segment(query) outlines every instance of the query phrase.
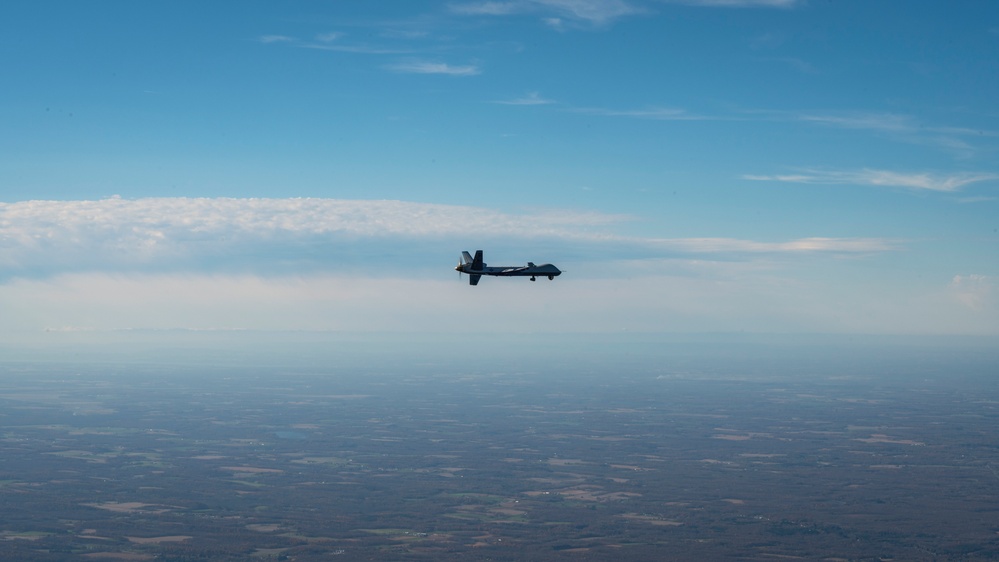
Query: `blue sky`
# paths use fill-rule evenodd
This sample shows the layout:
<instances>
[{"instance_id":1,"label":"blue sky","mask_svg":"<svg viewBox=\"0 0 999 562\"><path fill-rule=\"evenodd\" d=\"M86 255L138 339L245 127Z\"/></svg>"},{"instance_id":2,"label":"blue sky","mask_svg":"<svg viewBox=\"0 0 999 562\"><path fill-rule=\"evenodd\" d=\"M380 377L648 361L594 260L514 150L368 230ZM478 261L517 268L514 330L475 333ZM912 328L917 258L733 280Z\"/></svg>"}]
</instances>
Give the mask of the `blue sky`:
<instances>
[{"instance_id":1,"label":"blue sky","mask_svg":"<svg viewBox=\"0 0 999 562\"><path fill-rule=\"evenodd\" d=\"M156 329L552 332L802 332L999 335L999 5L991 2L760 0L458 0L450 2L19 2L0 6L0 310L0 332ZM470 288L451 269L460 251L482 248L490 265L551 261L568 271L554 282L492 278ZM490 320L455 327L459 309Z\"/></svg>"}]
</instances>

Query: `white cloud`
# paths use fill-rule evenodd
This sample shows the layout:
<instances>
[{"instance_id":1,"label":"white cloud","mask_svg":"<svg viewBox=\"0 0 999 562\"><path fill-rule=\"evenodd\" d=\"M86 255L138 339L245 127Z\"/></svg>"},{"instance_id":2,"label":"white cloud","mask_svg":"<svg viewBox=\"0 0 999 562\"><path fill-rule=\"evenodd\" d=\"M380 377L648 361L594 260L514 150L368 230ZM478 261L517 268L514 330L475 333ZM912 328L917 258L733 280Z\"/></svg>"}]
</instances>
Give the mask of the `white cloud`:
<instances>
[{"instance_id":1,"label":"white cloud","mask_svg":"<svg viewBox=\"0 0 999 562\"><path fill-rule=\"evenodd\" d=\"M966 204L988 202L999 200L999 197L989 196L978 196L976 197L962 197L957 200L959 203Z\"/></svg>"},{"instance_id":2,"label":"white cloud","mask_svg":"<svg viewBox=\"0 0 999 562\"><path fill-rule=\"evenodd\" d=\"M683 109L676 108L656 107L633 110L620 110L601 108L576 108L571 111L575 112L601 116L616 117L625 117L643 119L667 121L678 121L701 120L710 119L710 118L690 113Z\"/></svg>"},{"instance_id":3,"label":"white cloud","mask_svg":"<svg viewBox=\"0 0 999 562\"><path fill-rule=\"evenodd\" d=\"M258 199L150 198L131 200L113 198L95 201L30 201L0 204L0 267L8 271L77 269L82 268L144 268L209 267L222 264L299 263L320 264L325 254L332 260L336 251L351 251L351 241L366 239L368 247L383 247L402 241L419 239L468 238L468 224L477 224L477 238L580 237L589 228L603 226L624 220L622 216L583 212L553 211L516 215L481 208L389 201L355 201L324 199Z\"/></svg>"},{"instance_id":4,"label":"white cloud","mask_svg":"<svg viewBox=\"0 0 999 562\"><path fill-rule=\"evenodd\" d=\"M992 302L993 284L992 280L987 276L979 274L972 274L968 275L954 275L948 287L955 299L967 308L977 311L981 311L991 307Z\"/></svg>"},{"instance_id":5,"label":"white cloud","mask_svg":"<svg viewBox=\"0 0 999 562\"><path fill-rule=\"evenodd\" d=\"M370 55L401 55L413 52L409 49L380 47L361 44L352 44L314 43L305 43L298 46L303 48L317 50L347 53Z\"/></svg>"},{"instance_id":6,"label":"white cloud","mask_svg":"<svg viewBox=\"0 0 999 562\"><path fill-rule=\"evenodd\" d=\"M726 238L654 239L624 236L613 231L633 217L604 213L555 209L512 213L477 207L390 201L315 199L146 198L133 200L113 198L93 201L29 201L0 204L0 269L6 277L19 276L45 277L71 271L170 272L254 272L267 275L329 271L356 271L369 276L390 275L393 268L372 267L371 254L408 271L435 270L462 249L490 248L499 252L520 247L543 248L545 254L562 252L589 256L591 261L682 256L710 259L750 259L761 254L850 253L861 254L893 250L898 243L880 239L807 238L770 242ZM521 259L550 259L554 257L531 255Z\"/></svg>"},{"instance_id":7,"label":"white cloud","mask_svg":"<svg viewBox=\"0 0 999 562\"><path fill-rule=\"evenodd\" d=\"M355 54L380 55L402 55L412 53L412 49L376 46L365 44L351 44L340 42L345 35L339 32L329 32L315 35L312 41L302 40L295 37L282 35L266 35L258 37L259 42L265 44L282 44L300 48Z\"/></svg>"},{"instance_id":8,"label":"white cloud","mask_svg":"<svg viewBox=\"0 0 999 562\"><path fill-rule=\"evenodd\" d=\"M601 24L625 16L640 13L640 9L622 0L535 0L536 4L546 7L564 15L597 24Z\"/></svg>"},{"instance_id":9,"label":"white cloud","mask_svg":"<svg viewBox=\"0 0 999 562\"><path fill-rule=\"evenodd\" d=\"M556 28L561 28L566 21L581 22L593 25L602 25L625 16L641 13L644 11L632 3L622 0L516 0L504 2L493 1L457 3L450 5L450 10L455 14L474 16L506 16L522 14L543 14L542 21ZM556 14L555 18L544 14Z\"/></svg>"},{"instance_id":10,"label":"white cloud","mask_svg":"<svg viewBox=\"0 0 999 562\"><path fill-rule=\"evenodd\" d=\"M794 183L820 184L859 185L886 187L898 187L910 189L949 192L957 191L969 184L999 179L999 174L981 173L934 174L925 172L898 172L886 170L864 169L855 171L837 171L807 170L802 173L779 175L743 175L742 179L754 181L772 181Z\"/></svg>"},{"instance_id":11,"label":"white cloud","mask_svg":"<svg viewBox=\"0 0 999 562\"><path fill-rule=\"evenodd\" d=\"M690 254L733 253L755 254L760 253L812 253L817 252L840 253L867 253L891 251L897 249L897 243L882 238L829 238L813 237L781 242L765 242L727 238L693 238L652 241Z\"/></svg>"},{"instance_id":12,"label":"white cloud","mask_svg":"<svg viewBox=\"0 0 999 562\"><path fill-rule=\"evenodd\" d=\"M760 7L769 8L791 8L802 4L804 0L659 0L668 3L675 3L706 7L723 7L746 8Z\"/></svg>"},{"instance_id":13,"label":"white cloud","mask_svg":"<svg viewBox=\"0 0 999 562\"><path fill-rule=\"evenodd\" d=\"M259 37L258 40L262 43L268 44L273 43L285 43L294 42L297 40L294 38L289 36L279 35L265 35Z\"/></svg>"},{"instance_id":14,"label":"white cloud","mask_svg":"<svg viewBox=\"0 0 999 562\"><path fill-rule=\"evenodd\" d=\"M137 329L249 330L258 329L293 330L392 330L392 323L406 323L415 331L421 315L434 312L424 299L412 299L413 294L427 295L440 294L437 285L453 288L455 284L417 279L363 279L330 275L261 277L249 275L159 274L124 274L84 273L62 275L44 280L17 279L0 286L0 301L9 312L9 318L0 321L0 330L26 325L35 330L104 330Z\"/></svg>"},{"instance_id":15,"label":"white cloud","mask_svg":"<svg viewBox=\"0 0 999 562\"><path fill-rule=\"evenodd\" d=\"M562 18L552 17L547 18L543 18L542 22L549 27L557 31L563 31L565 28L565 22Z\"/></svg>"},{"instance_id":16,"label":"white cloud","mask_svg":"<svg viewBox=\"0 0 999 562\"><path fill-rule=\"evenodd\" d=\"M482 2L471 2L450 4L449 8L452 12L463 15L476 15L499 16L511 15L522 12L527 8L527 3L522 1L509 1L505 2L493 1L486 1Z\"/></svg>"},{"instance_id":17,"label":"white cloud","mask_svg":"<svg viewBox=\"0 0 999 562\"><path fill-rule=\"evenodd\" d=\"M320 42L327 43L335 41L342 37L342 34L337 32L329 32L325 33L316 35L315 39Z\"/></svg>"},{"instance_id":18,"label":"white cloud","mask_svg":"<svg viewBox=\"0 0 999 562\"><path fill-rule=\"evenodd\" d=\"M597 26L607 24L623 17L648 13L648 1L604 0L511 0L507 1L486 1L453 3L449 7L453 13L471 16L507 16L523 14L541 14L544 22L551 27L561 30L570 22L584 23ZM790 8L801 4L803 0L658 0L658 3L675 4L704 7L739 8Z\"/></svg>"},{"instance_id":19,"label":"white cloud","mask_svg":"<svg viewBox=\"0 0 999 562\"><path fill-rule=\"evenodd\" d=\"M454 76L473 76L481 73L480 67L473 65L450 65L446 63L425 61L408 61L385 66L389 70L400 73L425 74L440 74Z\"/></svg>"},{"instance_id":20,"label":"white cloud","mask_svg":"<svg viewBox=\"0 0 999 562\"><path fill-rule=\"evenodd\" d=\"M804 278L750 264L674 262L640 276L630 267L613 277L590 278L570 272L554 281L529 282L523 279L485 279L476 287L443 271L437 278L368 278L330 274L277 276L182 274L65 274L46 279L16 279L0 284L0 332L43 332L47 330L93 332L140 329L326 331L428 333L460 330L469 333L583 332L699 332L956 333L999 334L999 316L987 313L988 300L981 300L983 287L990 291L989 279L977 275L955 276L948 295L925 294L892 284L867 286L859 292L830 279ZM489 322L464 322L455 311L467 311Z\"/></svg>"},{"instance_id":21,"label":"white cloud","mask_svg":"<svg viewBox=\"0 0 999 562\"><path fill-rule=\"evenodd\" d=\"M801 121L849 129L861 129L897 133L908 133L915 132L919 127L915 119L910 116L887 113L872 113L855 112L839 114L802 114L797 117Z\"/></svg>"},{"instance_id":22,"label":"white cloud","mask_svg":"<svg viewBox=\"0 0 999 562\"><path fill-rule=\"evenodd\" d=\"M522 228L552 232L551 225L605 224L621 220L624 216L585 212L577 213L562 211L524 215L510 215L482 208L385 200L348 200L301 198L277 199L189 198L156 198L126 199L114 198L86 201L29 201L14 203L0 203L3 231L7 235L24 235L20 226L35 228L34 236L51 237L58 233L66 234L86 231L104 231L155 240L162 229L182 230L194 233L275 232L282 231L315 234L338 232L368 236L392 234L415 235L461 232L465 227L456 217L480 222L485 228L508 234Z\"/></svg>"},{"instance_id":23,"label":"white cloud","mask_svg":"<svg viewBox=\"0 0 999 562\"><path fill-rule=\"evenodd\" d=\"M494 103L506 105L519 105L523 106L538 105L546 105L555 103L551 100L545 99L537 92L531 92L522 97L510 100L495 101Z\"/></svg>"},{"instance_id":24,"label":"white cloud","mask_svg":"<svg viewBox=\"0 0 999 562\"><path fill-rule=\"evenodd\" d=\"M0 262L6 276L0 280L0 332L84 331L89 334L132 329L249 330L454 331L454 310L472 310L491 321L466 328L478 332L737 331L948 331L997 332L996 321L974 308L988 306L992 280L978 275L956 276L948 289L950 300L916 298L894 288L870 286L859 293L814 273L816 256L864 255L897 249L893 240L812 237L780 241L759 241L730 238L633 238L613 232L632 217L594 212L543 210L517 214L476 207L388 201L350 201L323 199L263 199L113 198L95 201L30 201L0 204ZM481 248L498 263L531 259L553 260L568 272L557 280L487 279L474 288L450 269L459 250ZM522 320L543 316L543 326ZM804 259L810 264L806 274L798 268ZM357 268L342 268L351 259Z\"/></svg>"},{"instance_id":25,"label":"white cloud","mask_svg":"<svg viewBox=\"0 0 999 562\"><path fill-rule=\"evenodd\" d=\"M938 147L962 156L971 156L977 151L967 139L975 139L998 136L995 132L976 128L941 126L935 126L921 122L912 116L889 113L865 112L842 112L829 114L811 113L796 114L793 118L803 122L838 128L872 131L886 135L896 140L913 144Z\"/></svg>"}]
</instances>

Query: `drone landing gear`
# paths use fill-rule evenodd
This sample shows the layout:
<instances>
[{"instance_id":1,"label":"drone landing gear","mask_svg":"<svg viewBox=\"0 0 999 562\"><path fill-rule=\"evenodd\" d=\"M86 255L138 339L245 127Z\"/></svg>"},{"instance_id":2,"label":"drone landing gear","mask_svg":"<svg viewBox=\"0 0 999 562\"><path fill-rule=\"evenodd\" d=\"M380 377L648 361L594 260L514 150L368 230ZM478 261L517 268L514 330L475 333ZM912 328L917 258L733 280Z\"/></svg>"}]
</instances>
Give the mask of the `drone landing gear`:
<instances>
[{"instance_id":1,"label":"drone landing gear","mask_svg":"<svg viewBox=\"0 0 999 562\"><path fill-rule=\"evenodd\" d=\"M530 279L530 281L534 282L535 280L536 282L536 277L534 276L533 275Z\"/></svg>"}]
</instances>

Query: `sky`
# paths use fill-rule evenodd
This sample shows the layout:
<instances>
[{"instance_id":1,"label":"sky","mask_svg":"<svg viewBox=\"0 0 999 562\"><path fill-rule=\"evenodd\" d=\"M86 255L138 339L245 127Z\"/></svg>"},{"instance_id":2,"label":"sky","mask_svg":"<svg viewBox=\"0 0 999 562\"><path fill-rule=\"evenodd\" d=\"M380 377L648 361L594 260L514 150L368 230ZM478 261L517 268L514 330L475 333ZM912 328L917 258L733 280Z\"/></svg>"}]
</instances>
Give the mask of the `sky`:
<instances>
[{"instance_id":1,"label":"sky","mask_svg":"<svg viewBox=\"0 0 999 562\"><path fill-rule=\"evenodd\" d=\"M412 333L691 333L999 335L999 3L989 1L747 0L531 0L215 2L37 1L0 4L0 334L150 330ZM566 272L554 281L487 278L473 288L453 270L461 251L480 249L490 266L553 262Z\"/></svg>"}]
</instances>

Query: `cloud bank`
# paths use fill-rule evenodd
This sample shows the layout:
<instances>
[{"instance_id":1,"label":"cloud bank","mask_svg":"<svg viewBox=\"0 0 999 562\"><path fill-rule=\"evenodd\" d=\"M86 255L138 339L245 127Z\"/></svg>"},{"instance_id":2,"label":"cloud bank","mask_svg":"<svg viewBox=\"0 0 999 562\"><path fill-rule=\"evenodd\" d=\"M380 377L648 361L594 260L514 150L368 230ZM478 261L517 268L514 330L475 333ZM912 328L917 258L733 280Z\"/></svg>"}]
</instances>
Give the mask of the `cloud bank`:
<instances>
[{"instance_id":1,"label":"cloud bank","mask_svg":"<svg viewBox=\"0 0 999 562\"><path fill-rule=\"evenodd\" d=\"M449 257L464 249L527 246L553 253L586 256L587 261L611 261L615 259L714 256L725 259L762 254L841 253L881 252L894 249L897 243L889 240L810 237L783 241L759 241L724 238L686 238L664 239L631 237L614 232L635 219L628 216L587 211L549 210L515 213L477 207L396 201L316 199L151 198L126 199L118 198L85 201L29 201L0 204L0 267L4 277L49 275L70 271L172 271L282 273L370 268L375 271L392 268L372 267L373 260L394 263L401 267L438 266L443 254ZM523 259L555 259L531 255Z\"/></svg>"},{"instance_id":2,"label":"cloud bank","mask_svg":"<svg viewBox=\"0 0 999 562\"><path fill-rule=\"evenodd\" d=\"M0 332L95 331L146 329L231 330L319 330L442 332L455 329L454 310L469 310L490 321L461 329L490 332L547 331L725 331L950 332L997 333L990 277L963 274L944 281L933 295L873 288L861 293L846 293L835 278L818 274L862 262L822 257L867 256L900 249L901 242L886 239L810 237L773 241L726 238L642 238L620 234L635 217L586 211L546 210L514 213L478 207L395 201L316 199L114 198L88 201L29 201L0 204ZM459 250L479 248L497 259L551 259L570 273L556 281L522 282L490 278L472 289L450 269ZM544 318L544 323L524 322L524 318ZM856 314L881 308L878 314Z\"/></svg>"},{"instance_id":3,"label":"cloud bank","mask_svg":"<svg viewBox=\"0 0 999 562\"><path fill-rule=\"evenodd\" d=\"M0 204L0 266L8 275L50 273L66 270L245 270L335 268L345 257L382 254L401 244L398 254L421 242L449 240L451 252L458 252L457 241L469 238L469 225L475 225L476 239L543 237L572 240L594 236L586 231L625 220L622 216L585 212L551 211L517 215L473 207L390 201L315 199L144 198L132 200L115 198L91 201L30 201Z\"/></svg>"}]
</instances>

